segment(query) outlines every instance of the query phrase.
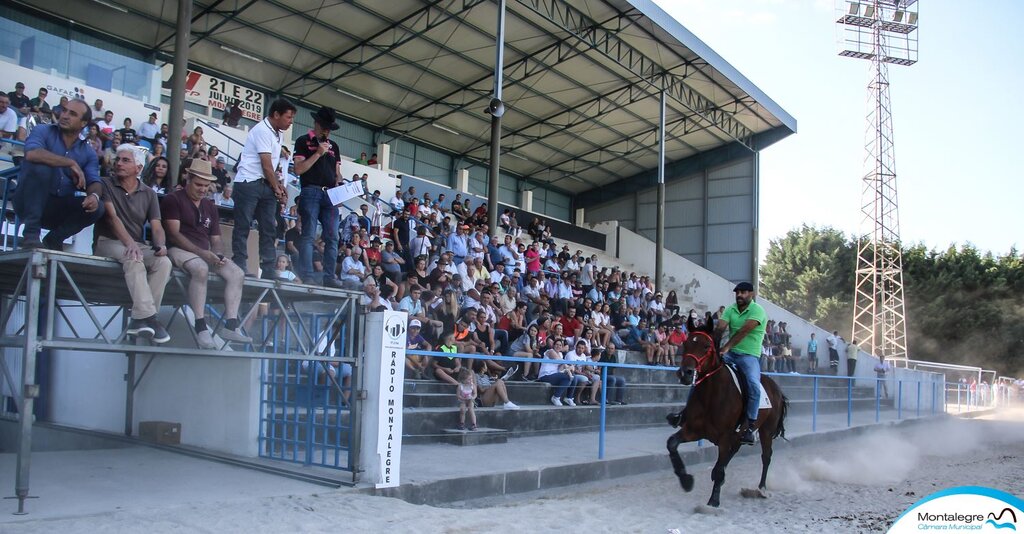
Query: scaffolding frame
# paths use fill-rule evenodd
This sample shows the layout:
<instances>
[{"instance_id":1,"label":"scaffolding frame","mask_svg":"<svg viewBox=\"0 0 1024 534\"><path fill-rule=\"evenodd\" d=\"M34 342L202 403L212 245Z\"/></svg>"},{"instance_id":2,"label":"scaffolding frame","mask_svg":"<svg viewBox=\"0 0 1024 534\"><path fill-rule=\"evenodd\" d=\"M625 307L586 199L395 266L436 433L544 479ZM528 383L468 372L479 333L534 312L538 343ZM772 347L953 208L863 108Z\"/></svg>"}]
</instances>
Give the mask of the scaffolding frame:
<instances>
[{"instance_id":1,"label":"scaffolding frame","mask_svg":"<svg viewBox=\"0 0 1024 534\"><path fill-rule=\"evenodd\" d=\"M251 278L244 279L242 325L255 316L264 304L282 311L271 329L243 350L235 350L222 340L215 351L189 347L148 345L139 340L129 340L124 332L131 304L120 264L112 259L41 249L0 253L0 380L8 385L18 412L19 440L15 487L19 515L25 513L25 502L29 497L34 403L41 393L36 374L37 354L48 349L102 353L123 353L127 358L124 436L133 435L135 391L156 357L169 356L232 358L305 362L339 362L353 365L350 414L354 446L350 453L351 480L332 480L337 484L356 484L359 473L360 392L363 318L359 311L359 292ZM164 309L173 308L167 327L179 317L187 319L187 275L175 268L165 290ZM328 324L343 323L351 334L342 339L341 357L328 355L328 348L339 340L340 330L328 328L318 332L304 324L302 317L314 314L329 317ZM231 463L324 482L322 475L283 468L270 468L260 461L232 458ZM210 305L222 303L223 279L210 274L208 306L218 326L222 319ZM281 324L296 343L284 353L281 346L268 343ZM21 349L20 381L11 373L6 349ZM79 308L88 318L86 325L72 321L70 309ZM137 357L149 356L137 377ZM120 335L111 334L116 318L121 318ZM57 336L58 324L70 332L72 336ZM24 316L15 312L19 303L24 305ZM332 388L342 389L332 377ZM195 453L183 447L182 452Z\"/></svg>"}]
</instances>

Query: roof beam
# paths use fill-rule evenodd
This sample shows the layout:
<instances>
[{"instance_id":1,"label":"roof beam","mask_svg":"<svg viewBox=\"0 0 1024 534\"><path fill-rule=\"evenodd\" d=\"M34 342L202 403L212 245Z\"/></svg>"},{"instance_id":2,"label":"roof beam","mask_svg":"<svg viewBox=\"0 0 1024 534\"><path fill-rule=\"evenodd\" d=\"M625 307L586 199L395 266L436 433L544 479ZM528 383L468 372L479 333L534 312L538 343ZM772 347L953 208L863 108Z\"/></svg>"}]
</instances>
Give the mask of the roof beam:
<instances>
[{"instance_id":1,"label":"roof beam","mask_svg":"<svg viewBox=\"0 0 1024 534\"><path fill-rule=\"evenodd\" d=\"M211 11L212 11L219 5L225 1L223 0L216 0L215 2L203 8L203 10L195 14L191 20L191 24L197 24L201 18ZM159 42L156 46L152 47L157 50L163 48L165 44L171 42L177 34L177 28L167 38Z\"/></svg>"},{"instance_id":2,"label":"roof beam","mask_svg":"<svg viewBox=\"0 0 1024 534\"><path fill-rule=\"evenodd\" d=\"M662 69L657 62L629 44L579 10L561 0L516 0L521 4L546 20L572 35L591 48L612 60L631 73L669 96L694 113L694 117L718 129L734 140L749 148L753 132L740 122L730 113L723 111L713 102L688 86L684 77Z\"/></svg>"},{"instance_id":3,"label":"roof beam","mask_svg":"<svg viewBox=\"0 0 1024 534\"><path fill-rule=\"evenodd\" d=\"M712 84L720 90L733 97L733 101L718 107L722 108L726 106L739 104L758 119L766 124L771 124L770 120L766 119L754 107L756 100L752 98L745 99L736 97L718 81L704 71L704 68L714 68L702 58L691 60L681 57L679 58L688 69L692 69L704 76L707 82ZM659 41L658 37L652 33L648 27L637 24L637 20L642 20L646 16L634 7L624 13L615 4L609 4L610 8L615 10L622 15L624 19L629 20L629 27L633 27L647 35L651 40ZM735 109L732 114L738 114L741 110ZM682 77L690 77L685 72Z\"/></svg>"},{"instance_id":4,"label":"roof beam","mask_svg":"<svg viewBox=\"0 0 1024 534\"><path fill-rule=\"evenodd\" d=\"M553 182L605 165L609 161L588 161L584 159L600 151L593 150L536 171L538 173L554 171L566 172L566 176L553 181ZM647 151L652 144L644 144L638 140L657 133L659 127L655 127L636 134L633 139L624 139L614 144L627 143L627 151L617 154L616 160L624 158L629 160L631 156ZM685 116L666 122L665 127L666 136L672 134L674 129L680 125L685 126L689 118ZM569 171L558 168L568 164L573 164L578 161L586 161L586 166L582 168L573 168ZM637 144L632 148L628 148L628 143L632 141Z\"/></svg>"},{"instance_id":5,"label":"roof beam","mask_svg":"<svg viewBox=\"0 0 1024 534\"><path fill-rule=\"evenodd\" d=\"M283 86L282 90L302 80L307 76L339 60L350 53L367 48L373 48L377 52L369 56L363 56L356 62L341 62L346 68L341 72L313 89L304 92L304 96L311 94L333 83L354 71L360 69L383 55L393 55L393 51L409 43L413 42L427 32L453 19L458 20L458 16L487 0L435 0L426 6L390 24L370 37L347 49L315 67L304 75ZM373 44L373 40L381 38L389 34L393 35L389 43ZM405 25L409 20L415 25L425 21L422 27L405 29ZM462 4L456 11L449 11L447 5Z\"/></svg>"},{"instance_id":6,"label":"roof beam","mask_svg":"<svg viewBox=\"0 0 1024 534\"><path fill-rule=\"evenodd\" d=\"M316 19L305 13L280 3L276 0L265 0L273 5L311 22L350 38L352 37L343 31ZM356 66L360 72L376 78L433 102L434 98L416 89L382 77L365 66ZM417 35L421 39L478 67L487 72L489 68L471 59L443 44L423 35ZM396 54L388 53L403 63L437 77L455 86L464 87L460 82L431 71L421 64L411 62ZM424 122L417 129L437 120L437 117L420 117L391 106L386 106L403 115L403 118L409 118ZM276 38L294 46L307 50L322 57L328 57L321 51L310 49L303 44L295 42L277 34ZM353 4L354 7L387 22L385 17L359 4ZM554 152L569 157L573 156L561 148L541 142L544 147ZM561 105L550 97L524 84L524 88L533 94L547 99L553 103ZM573 135L579 140L593 147L597 147L597 144L584 138ZM255 29L254 25L242 19L237 19L236 23ZM529 157L524 157L529 162L541 167L545 163ZM463 132L458 132L468 138L481 141L481 137ZM408 136L406 132L392 128L393 132L400 134L397 138ZM536 116L524 114L532 120L537 120ZM466 105L454 110L464 112ZM331 85L329 81L323 83L321 87ZM469 114L479 120L480 116ZM543 70L535 67L535 72ZM459 22L466 25L465 20ZM479 32L479 28L472 27Z\"/></svg>"}]
</instances>

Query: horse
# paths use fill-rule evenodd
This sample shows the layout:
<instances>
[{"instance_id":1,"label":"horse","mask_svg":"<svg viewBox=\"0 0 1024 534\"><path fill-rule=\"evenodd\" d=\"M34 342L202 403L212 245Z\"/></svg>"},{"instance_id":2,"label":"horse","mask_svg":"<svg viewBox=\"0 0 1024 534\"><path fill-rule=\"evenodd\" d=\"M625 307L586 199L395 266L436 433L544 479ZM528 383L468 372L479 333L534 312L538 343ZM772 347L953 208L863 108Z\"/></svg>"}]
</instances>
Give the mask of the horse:
<instances>
[{"instance_id":1,"label":"horse","mask_svg":"<svg viewBox=\"0 0 1024 534\"><path fill-rule=\"evenodd\" d=\"M670 425L680 429L669 437L666 445L674 471L684 491L692 491L694 484L693 476L688 474L677 449L681 443L705 439L718 446L718 459L712 471L713 488L708 506L720 507L720 491L725 479L726 467L742 445L739 440L738 424L746 420L744 399L725 366L718 349L718 340L713 338L713 330L709 325L705 330L691 329L691 335L683 345L683 355L677 375L682 385L693 385L689 400L681 412L667 416ZM772 443L775 438L785 438L784 424L788 407L788 400L779 387L770 377L762 375L761 380L771 402L772 408L759 410L756 426L761 446L762 472L756 496L767 499L766 479L772 456Z\"/></svg>"}]
</instances>

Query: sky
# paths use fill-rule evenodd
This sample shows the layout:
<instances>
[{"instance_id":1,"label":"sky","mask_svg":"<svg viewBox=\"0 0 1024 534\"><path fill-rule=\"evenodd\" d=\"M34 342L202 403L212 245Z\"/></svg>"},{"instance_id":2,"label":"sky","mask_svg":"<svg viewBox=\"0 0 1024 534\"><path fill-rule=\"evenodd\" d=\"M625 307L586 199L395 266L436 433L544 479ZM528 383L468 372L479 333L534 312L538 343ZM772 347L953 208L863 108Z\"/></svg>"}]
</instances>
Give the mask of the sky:
<instances>
[{"instance_id":1,"label":"sky","mask_svg":"<svg viewBox=\"0 0 1024 534\"><path fill-rule=\"evenodd\" d=\"M1021 163L1024 148L1015 133L1024 123L1024 107L1020 94L1024 88L1024 40L1020 35L1019 21L1024 20L1024 1L967 2L923 0L919 2L919 62L909 67L889 65L901 234L903 241L938 249L969 243L984 251L1005 255L1013 245L1024 245L1018 213L1024 200L1024 174ZM802 225L831 226L852 235L860 228L861 179L864 173L868 61L838 56L834 0L654 0L749 79L798 121L798 132L761 152L760 257L764 258L769 242Z\"/></svg>"}]
</instances>

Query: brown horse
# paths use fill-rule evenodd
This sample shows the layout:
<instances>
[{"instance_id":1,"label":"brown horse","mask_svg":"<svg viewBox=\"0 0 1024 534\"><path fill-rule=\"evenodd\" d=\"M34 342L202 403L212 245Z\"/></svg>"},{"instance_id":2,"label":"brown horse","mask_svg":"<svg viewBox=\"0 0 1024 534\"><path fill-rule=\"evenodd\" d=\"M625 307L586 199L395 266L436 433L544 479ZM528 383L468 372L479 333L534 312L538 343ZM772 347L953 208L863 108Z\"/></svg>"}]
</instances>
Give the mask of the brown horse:
<instances>
[{"instance_id":1,"label":"brown horse","mask_svg":"<svg viewBox=\"0 0 1024 534\"><path fill-rule=\"evenodd\" d=\"M692 334L683 345L682 361L677 374L682 384L694 386L682 412L668 415L669 424L680 427L666 442L674 471L686 493L691 491L694 485L693 476L688 474L677 450L681 443L705 439L718 446L718 459L712 471L713 490L707 505L715 507L720 506L720 491L725 479L726 467L741 446L739 439L738 425L746 421L744 400L718 352L718 342L708 332L691 329ZM762 471L758 491L759 497L767 497L766 478L772 455L772 442L774 438L785 437L784 421L788 407L788 400L773 379L762 375L761 381L771 401L772 409L760 409L756 424L762 451Z\"/></svg>"}]
</instances>

